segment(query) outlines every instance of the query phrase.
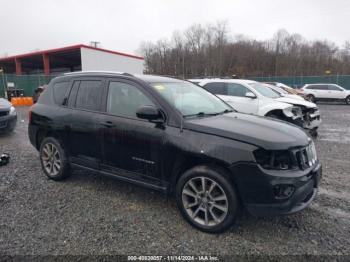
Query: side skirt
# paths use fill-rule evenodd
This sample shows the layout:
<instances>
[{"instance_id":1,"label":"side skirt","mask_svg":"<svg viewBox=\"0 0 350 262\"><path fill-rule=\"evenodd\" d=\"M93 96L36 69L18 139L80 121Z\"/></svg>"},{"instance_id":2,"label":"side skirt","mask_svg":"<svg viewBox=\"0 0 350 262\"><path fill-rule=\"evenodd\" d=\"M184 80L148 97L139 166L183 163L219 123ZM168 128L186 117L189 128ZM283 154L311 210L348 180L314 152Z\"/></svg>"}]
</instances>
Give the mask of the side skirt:
<instances>
[{"instance_id":1,"label":"side skirt","mask_svg":"<svg viewBox=\"0 0 350 262\"><path fill-rule=\"evenodd\" d=\"M168 187L166 186L155 185L155 184L144 182L146 181L141 181L128 177L118 174L113 173L106 171L99 170L92 168L83 166L75 163L71 163L70 165L74 168L88 170L99 174L102 175L110 177L123 181L138 185L143 187L155 190L160 191L164 193L168 193Z\"/></svg>"}]
</instances>

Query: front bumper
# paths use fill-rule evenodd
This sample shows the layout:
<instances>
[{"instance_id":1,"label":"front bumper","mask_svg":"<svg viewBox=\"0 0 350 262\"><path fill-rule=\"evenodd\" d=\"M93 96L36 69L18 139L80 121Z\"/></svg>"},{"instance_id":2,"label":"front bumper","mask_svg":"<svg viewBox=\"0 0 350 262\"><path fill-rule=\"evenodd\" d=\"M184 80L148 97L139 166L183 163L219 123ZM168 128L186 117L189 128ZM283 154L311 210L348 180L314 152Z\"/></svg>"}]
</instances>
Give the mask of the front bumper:
<instances>
[{"instance_id":1,"label":"front bumper","mask_svg":"<svg viewBox=\"0 0 350 262\"><path fill-rule=\"evenodd\" d=\"M303 128L311 130L317 129L320 125L322 122L319 112L317 110L317 112L305 115L304 118Z\"/></svg>"},{"instance_id":2,"label":"front bumper","mask_svg":"<svg viewBox=\"0 0 350 262\"><path fill-rule=\"evenodd\" d=\"M14 129L17 123L17 115L6 115L8 116L4 116L0 117L0 133L3 133L11 131Z\"/></svg>"},{"instance_id":3,"label":"front bumper","mask_svg":"<svg viewBox=\"0 0 350 262\"><path fill-rule=\"evenodd\" d=\"M245 164L245 175L238 176L236 179L238 190L244 206L248 211L250 213L257 216L272 216L290 214L303 210L305 208L312 202L316 195L318 186L322 177L322 168L321 164L317 162L313 167L307 170L285 171L271 171L265 170L254 164ZM283 199L277 198L274 188L280 185L286 185L294 187L295 190L291 196ZM242 174L242 166L235 166L232 171L236 174L240 169Z\"/></svg>"}]
</instances>

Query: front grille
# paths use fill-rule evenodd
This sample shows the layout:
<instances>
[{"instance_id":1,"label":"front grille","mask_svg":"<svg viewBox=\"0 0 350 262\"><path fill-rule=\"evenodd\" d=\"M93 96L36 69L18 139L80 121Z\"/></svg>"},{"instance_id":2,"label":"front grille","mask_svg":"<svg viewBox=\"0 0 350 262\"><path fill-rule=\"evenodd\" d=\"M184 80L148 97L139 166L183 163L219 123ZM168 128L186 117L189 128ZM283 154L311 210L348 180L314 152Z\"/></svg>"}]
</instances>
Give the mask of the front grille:
<instances>
[{"instance_id":1,"label":"front grille","mask_svg":"<svg viewBox=\"0 0 350 262\"><path fill-rule=\"evenodd\" d=\"M312 166L316 163L317 159L316 151L315 146L313 142L312 141L309 145L300 149L299 149L295 152L295 156L298 164L301 170L302 169L303 170Z\"/></svg>"},{"instance_id":2,"label":"front grille","mask_svg":"<svg viewBox=\"0 0 350 262\"><path fill-rule=\"evenodd\" d=\"M0 117L5 116L7 116L9 113L9 111L0 111Z\"/></svg>"}]
</instances>

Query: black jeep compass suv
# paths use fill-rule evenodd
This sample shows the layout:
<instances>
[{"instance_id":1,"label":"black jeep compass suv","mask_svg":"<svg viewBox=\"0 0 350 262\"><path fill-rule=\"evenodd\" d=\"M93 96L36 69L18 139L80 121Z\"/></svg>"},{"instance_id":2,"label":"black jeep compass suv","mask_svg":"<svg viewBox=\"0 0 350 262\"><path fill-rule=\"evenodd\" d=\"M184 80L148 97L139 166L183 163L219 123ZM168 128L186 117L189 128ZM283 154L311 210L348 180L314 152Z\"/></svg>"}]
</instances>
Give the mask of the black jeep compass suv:
<instances>
[{"instance_id":1,"label":"black jeep compass suv","mask_svg":"<svg viewBox=\"0 0 350 262\"><path fill-rule=\"evenodd\" d=\"M44 173L53 180L61 180L68 176L72 168L82 168L154 189L174 194L179 209L188 222L201 230L214 233L223 231L232 225L240 208L244 207L252 214L266 216L270 215L289 214L303 209L314 199L321 176L321 166L317 158L313 142L301 128L276 120L239 113L220 99L200 87L188 82L171 78L144 75L140 76L119 73L97 72L78 72L66 74L53 79L30 112L29 137L32 144L40 153L40 160Z\"/></svg>"}]
</instances>

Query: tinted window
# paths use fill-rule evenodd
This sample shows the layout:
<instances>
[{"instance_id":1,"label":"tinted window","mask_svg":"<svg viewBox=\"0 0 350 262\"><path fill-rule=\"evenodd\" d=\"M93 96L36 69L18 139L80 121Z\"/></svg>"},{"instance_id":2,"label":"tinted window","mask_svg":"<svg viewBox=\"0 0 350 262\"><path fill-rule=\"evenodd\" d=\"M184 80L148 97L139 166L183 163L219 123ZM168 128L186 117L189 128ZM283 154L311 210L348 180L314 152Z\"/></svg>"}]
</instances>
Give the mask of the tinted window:
<instances>
[{"instance_id":1,"label":"tinted window","mask_svg":"<svg viewBox=\"0 0 350 262\"><path fill-rule=\"evenodd\" d=\"M154 103L136 87L130 84L125 83L121 82L110 82L109 86L108 95L107 108L107 112L116 115L129 117L136 118L136 112L139 107L149 105L154 105Z\"/></svg>"},{"instance_id":2,"label":"tinted window","mask_svg":"<svg viewBox=\"0 0 350 262\"><path fill-rule=\"evenodd\" d=\"M328 85L328 89L331 90L337 91L341 91L342 90L338 87L334 85Z\"/></svg>"},{"instance_id":3,"label":"tinted window","mask_svg":"<svg viewBox=\"0 0 350 262\"><path fill-rule=\"evenodd\" d=\"M233 83L227 83L227 95L231 96L244 97L245 97L246 93L250 91L245 87L239 84Z\"/></svg>"},{"instance_id":4,"label":"tinted window","mask_svg":"<svg viewBox=\"0 0 350 262\"><path fill-rule=\"evenodd\" d=\"M225 85L224 83L216 82L212 82L214 83L209 83L203 86L203 88L210 92L210 93L218 95L226 95Z\"/></svg>"},{"instance_id":5,"label":"tinted window","mask_svg":"<svg viewBox=\"0 0 350 262\"><path fill-rule=\"evenodd\" d=\"M91 80L85 80L80 82L78 93L76 99L76 104L75 102L76 108L78 108L92 110L96 111L100 109L101 94L102 90L101 89L101 81Z\"/></svg>"},{"instance_id":6,"label":"tinted window","mask_svg":"<svg viewBox=\"0 0 350 262\"><path fill-rule=\"evenodd\" d=\"M67 91L69 87L69 83L67 82L58 82L60 83L55 83L53 87L53 91L55 103L59 105L62 105L66 97Z\"/></svg>"},{"instance_id":7,"label":"tinted window","mask_svg":"<svg viewBox=\"0 0 350 262\"><path fill-rule=\"evenodd\" d=\"M307 89L318 90L328 90L328 89L327 85L313 85L308 87L307 88Z\"/></svg>"}]
</instances>

